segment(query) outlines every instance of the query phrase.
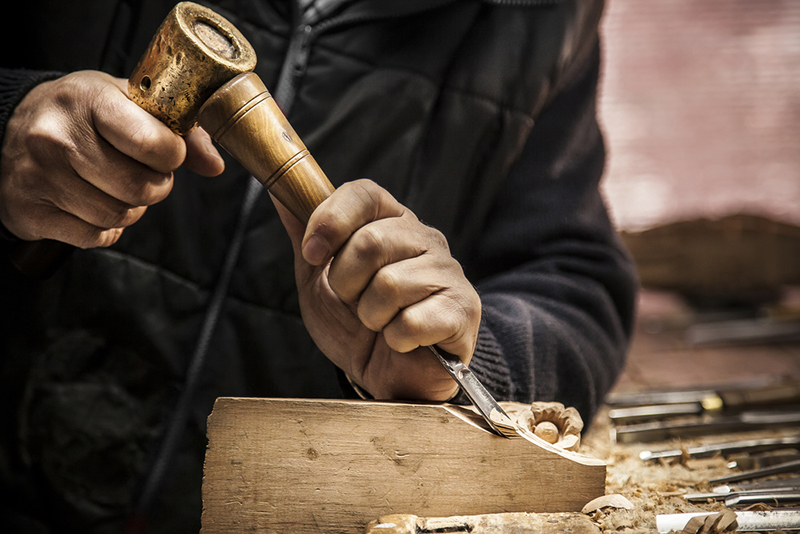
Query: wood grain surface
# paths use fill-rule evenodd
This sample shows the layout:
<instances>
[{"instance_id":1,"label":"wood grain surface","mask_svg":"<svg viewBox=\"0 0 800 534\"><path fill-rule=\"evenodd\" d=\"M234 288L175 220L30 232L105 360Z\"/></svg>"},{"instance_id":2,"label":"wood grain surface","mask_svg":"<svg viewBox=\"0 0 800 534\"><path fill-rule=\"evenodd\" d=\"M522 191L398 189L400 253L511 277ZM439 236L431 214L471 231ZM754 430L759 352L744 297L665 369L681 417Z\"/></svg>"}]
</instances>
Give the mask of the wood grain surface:
<instances>
[{"instance_id":1,"label":"wood grain surface","mask_svg":"<svg viewBox=\"0 0 800 534\"><path fill-rule=\"evenodd\" d=\"M514 512L577 512L586 503L605 492L605 463L593 458L560 450L536 438L502 438L481 429L461 414L464 408L439 405L353 401L220 398L208 420L208 446L203 487L202 533L255 532L363 532L368 522L387 514L410 514L439 517Z\"/></svg>"}]
</instances>

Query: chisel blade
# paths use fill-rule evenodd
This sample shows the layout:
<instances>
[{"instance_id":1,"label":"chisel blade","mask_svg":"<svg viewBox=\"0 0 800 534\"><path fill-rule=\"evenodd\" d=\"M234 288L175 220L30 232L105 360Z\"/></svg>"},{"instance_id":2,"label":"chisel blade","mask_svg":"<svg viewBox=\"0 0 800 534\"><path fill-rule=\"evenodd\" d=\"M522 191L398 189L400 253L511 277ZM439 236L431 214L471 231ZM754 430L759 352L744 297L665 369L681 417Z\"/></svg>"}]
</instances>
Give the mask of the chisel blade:
<instances>
[{"instance_id":1,"label":"chisel blade","mask_svg":"<svg viewBox=\"0 0 800 534\"><path fill-rule=\"evenodd\" d=\"M428 347L448 372L460 386L480 414L497 434L504 437L518 436L515 424L499 404L486 389L468 367L457 357L433 346Z\"/></svg>"}]
</instances>

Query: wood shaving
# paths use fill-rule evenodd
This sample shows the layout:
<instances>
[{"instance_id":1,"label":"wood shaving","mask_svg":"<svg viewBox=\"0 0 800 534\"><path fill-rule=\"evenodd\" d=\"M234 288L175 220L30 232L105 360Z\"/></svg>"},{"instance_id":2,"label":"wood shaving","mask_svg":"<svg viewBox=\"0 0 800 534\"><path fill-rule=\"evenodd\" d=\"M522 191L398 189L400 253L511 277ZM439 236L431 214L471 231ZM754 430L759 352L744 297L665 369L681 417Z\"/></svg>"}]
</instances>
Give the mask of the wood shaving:
<instances>
[{"instance_id":1,"label":"wood shaving","mask_svg":"<svg viewBox=\"0 0 800 534\"><path fill-rule=\"evenodd\" d=\"M605 508L621 508L630 510L634 508L634 506L628 499L621 495L617 494L607 494L593 500L586 504L582 509L582 513L588 513Z\"/></svg>"}]
</instances>

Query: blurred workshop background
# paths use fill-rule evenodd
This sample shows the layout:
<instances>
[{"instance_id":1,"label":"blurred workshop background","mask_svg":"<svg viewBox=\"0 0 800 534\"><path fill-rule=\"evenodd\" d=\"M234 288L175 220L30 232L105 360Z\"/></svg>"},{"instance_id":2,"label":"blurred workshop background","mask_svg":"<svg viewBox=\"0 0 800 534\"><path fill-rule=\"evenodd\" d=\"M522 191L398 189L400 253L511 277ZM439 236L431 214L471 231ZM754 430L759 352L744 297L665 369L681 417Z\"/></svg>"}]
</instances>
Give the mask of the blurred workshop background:
<instances>
[{"instance_id":1,"label":"blurred workshop background","mask_svg":"<svg viewBox=\"0 0 800 534\"><path fill-rule=\"evenodd\" d=\"M800 1L788 0L607 0L602 26L604 67L598 111L609 151L603 189L614 220L638 263L643 286L636 332L627 369L616 391L750 381L785 376L800 377Z\"/></svg>"}]
</instances>

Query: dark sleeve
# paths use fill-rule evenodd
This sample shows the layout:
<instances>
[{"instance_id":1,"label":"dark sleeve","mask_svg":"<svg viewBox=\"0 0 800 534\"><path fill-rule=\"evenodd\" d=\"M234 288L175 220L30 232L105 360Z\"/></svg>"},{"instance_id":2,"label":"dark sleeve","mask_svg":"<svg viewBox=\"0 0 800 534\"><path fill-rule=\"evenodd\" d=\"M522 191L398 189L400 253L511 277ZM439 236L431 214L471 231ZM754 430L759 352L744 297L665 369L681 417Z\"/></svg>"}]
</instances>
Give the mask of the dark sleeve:
<instances>
[{"instance_id":1,"label":"dark sleeve","mask_svg":"<svg viewBox=\"0 0 800 534\"><path fill-rule=\"evenodd\" d=\"M558 401L578 409L586 423L590 422L624 365L632 325L637 284L635 270L614 229L598 188L604 165L604 145L596 118L595 104L600 56L598 46L540 115L520 157L501 188L472 257L464 266L482 295L483 315L477 349L470 366L497 398L529 403L534 400Z\"/></svg>"},{"instance_id":2,"label":"dark sleeve","mask_svg":"<svg viewBox=\"0 0 800 534\"><path fill-rule=\"evenodd\" d=\"M0 141L4 139L7 122L16 107L29 91L37 85L45 81L53 79L63 75L56 72L0 68Z\"/></svg>"}]
</instances>

